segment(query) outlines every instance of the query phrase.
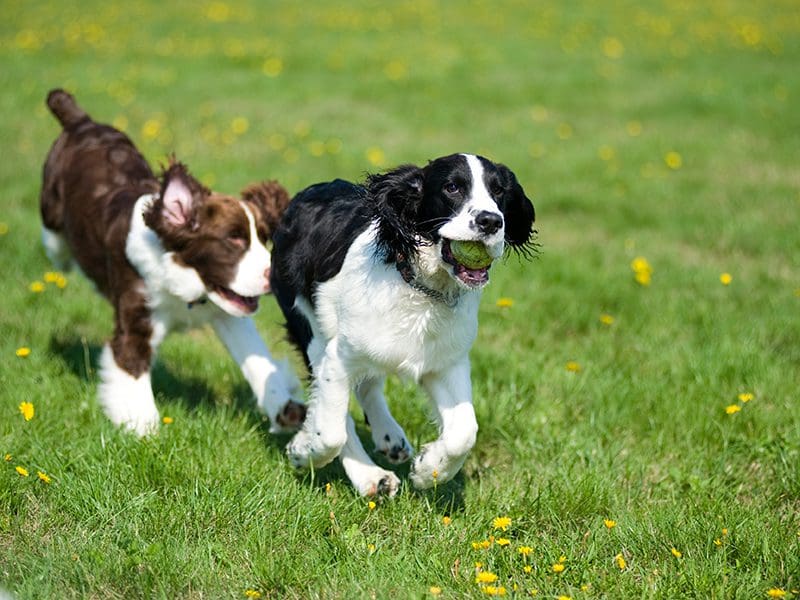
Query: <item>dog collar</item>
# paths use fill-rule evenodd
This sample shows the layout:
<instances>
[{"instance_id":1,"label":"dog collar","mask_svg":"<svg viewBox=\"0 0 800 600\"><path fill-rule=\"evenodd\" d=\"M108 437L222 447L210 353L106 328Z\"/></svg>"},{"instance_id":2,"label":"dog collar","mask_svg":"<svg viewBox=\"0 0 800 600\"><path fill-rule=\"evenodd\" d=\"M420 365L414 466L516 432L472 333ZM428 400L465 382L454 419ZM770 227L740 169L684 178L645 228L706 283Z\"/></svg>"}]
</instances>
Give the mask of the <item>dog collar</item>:
<instances>
[{"instance_id":1,"label":"dog collar","mask_svg":"<svg viewBox=\"0 0 800 600\"><path fill-rule=\"evenodd\" d=\"M187 308L191 310L194 306L199 305L205 304L208 300L208 298L204 296L203 296L198 299L194 301L191 301L187 303Z\"/></svg>"},{"instance_id":2,"label":"dog collar","mask_svg":"<svg viewBox=\"0 0 800 600\"><path fill-rule=\"evenodd\" d=\"M425 295L434 300L441 302L450 308L454 308L457 304L460 296L450 297L439 291L426 286L418 281L411 265L407 258L404 254L397 252L395 259L395 264L398 271L405 282L413 289Z\"/></svg>"}]
</instances>

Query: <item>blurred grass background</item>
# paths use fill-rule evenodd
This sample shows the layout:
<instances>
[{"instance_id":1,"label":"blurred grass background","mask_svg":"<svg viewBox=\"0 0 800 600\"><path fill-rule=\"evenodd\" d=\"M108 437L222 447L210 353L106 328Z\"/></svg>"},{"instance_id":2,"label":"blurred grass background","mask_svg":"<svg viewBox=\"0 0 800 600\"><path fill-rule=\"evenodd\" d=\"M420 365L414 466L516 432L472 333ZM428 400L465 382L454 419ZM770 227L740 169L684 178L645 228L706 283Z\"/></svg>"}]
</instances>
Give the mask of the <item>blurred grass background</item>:
<instances>
[{"instance_id":1,"label":"blurred grass background","mask_svg":"<svg viewBox=\"0 0 800 600\"><path fill-rule=\"evenodd\" d=\"M118 3L3 0L0 27L0 272L6 288L0 301L0 566L0 586L20 597L446 597L494 594L581 598L792 597L800 586L800 415L797 389L800 378L800 167L800 11L795 1L522 2L224 2ZM372 509L352 492L336 465L305 479L292 473L281 453L287 439L268 436L237 370L208 330L174 335L164 345L153 375L161 413L175 418L157 438L140 442L112 430L95 403L96 354L111 330L111 312L86 281L68 273L66 288L42 279L50 268L39 241L38 196L42 162L59 129L43 103L51 87L67 87L94 117L125 130L155 165L174 150L207 185L233 193L253 180L277 178L292 191L335 176L352 179L405 162L420 163L451 152L476 152L511 166L536 205L541 256L529 264L512 258L494 267L484 298L479 339L472 352L475 400L481 432L462 476L428 495L404 488L398 498ZM415 386L389 381L391 407L417 446L436 436ZM298 361L282 337L279 310L265 300L257 322L276 354ZM17 409L22 401L34 403L36 416L27 422ZM513 519L506 532L491 525L497 515ZM476 583L477 573L496 573L497 581Z\"/></svg>"}]
</instances>

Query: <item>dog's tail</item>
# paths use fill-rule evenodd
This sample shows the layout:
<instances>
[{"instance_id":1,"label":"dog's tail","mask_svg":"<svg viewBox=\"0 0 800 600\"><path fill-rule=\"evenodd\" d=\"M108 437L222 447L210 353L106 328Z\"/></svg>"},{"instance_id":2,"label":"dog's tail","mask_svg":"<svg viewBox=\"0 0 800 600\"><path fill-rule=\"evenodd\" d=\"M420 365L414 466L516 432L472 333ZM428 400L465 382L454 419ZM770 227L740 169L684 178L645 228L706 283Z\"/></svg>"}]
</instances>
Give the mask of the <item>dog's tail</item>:
<instances>
[{"instance_id":1,"label":"dog's tail","mask_svg":"<svg viewBox=\"0 0 800 600\"><path fill-rule=\"evenodd\" d=\"M72 95L62 89L55 89L50 91L47 97L47 104L49 108L64 128L70 128L81 122L90 118L88 114L82 109L78 105Z\"/></svg>"}]
</instances>

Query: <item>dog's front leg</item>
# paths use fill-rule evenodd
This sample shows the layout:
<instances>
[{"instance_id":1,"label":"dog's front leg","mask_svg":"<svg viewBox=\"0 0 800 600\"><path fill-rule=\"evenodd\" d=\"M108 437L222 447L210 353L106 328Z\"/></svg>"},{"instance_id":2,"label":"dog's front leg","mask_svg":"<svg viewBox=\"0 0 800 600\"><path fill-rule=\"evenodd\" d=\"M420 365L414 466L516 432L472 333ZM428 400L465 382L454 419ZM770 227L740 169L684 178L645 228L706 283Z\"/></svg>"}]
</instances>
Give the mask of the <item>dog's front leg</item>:
<instances>
[{"instance_id":1,"label":"dog's front leg","mask_svg":"<svg viewBox=\"0 0 800 600\"><path fill-rule=\"evenodd\" d=\"M223 315L213 321L213 327L235 361L254 392L259 410L270 418L271 425L270 432L295 431L300 427L305 417L306 407L298 401L302 390L299 382L286 363L280 364L274 360L258 332L252 319Z\"/></svg>"},{"instance_id":2,"label":"dog's front leg","mask_svg":"<svg viewBox=\"0 0 800 600\"><path fill-rule=\"evenodd\" d=\"M475 444L478 427L472 402L469 359L465 358L448 370L423 376L422 382L436 408L440 429L440 438L424 446L414 461L410 475L413 484L418 488L430 488L436 483L443 483L453 478L462 467L468 453Z\"/></svg>"},{"instance_id":3,"label":"dog's front leg","mask_svg":"<svg viewBox=\"0 0 800 600\"><path fill-rule=\"evenodd\" d=\"M313 378L311 394L306 419L302 429L296 434L287 447L287 454L293 465L298 468L321 467L329 463L339 455L347 439L346 422L347 418L350 392L350 383L347 370L342 362L336 337L327 343L324 350L312 366Z\"/></svg>"},{"instance_id":4,"label":"dog's front leg","mask_svg":"<svg viewBox=\"0 0 800 600\"><path fill-rule=\"evenodd\" d=\"M364 449L357 434L353 418L348 414L346 423L347 431L347 440L341 451L340 459L349 479L362 496L373 496L378 495L393 497L399 488L400 480L395 474L380 467L374 463Z\"/></svg>"},{"instance_id":5,"label":"dog's front leg","mask_svg":"<svg viewBox=\"0 0 800 600\"><path fill-rule=\"evenodd\" d=\"M378 451L385 455L388 461L395 464L406 462L413 454L413 449L402 428L393 417L389 410L383 391L385 381L385 377L367 378L356 386L355 394L363 410L371 430L373 440Z\"/></svg>"}]
</instances>

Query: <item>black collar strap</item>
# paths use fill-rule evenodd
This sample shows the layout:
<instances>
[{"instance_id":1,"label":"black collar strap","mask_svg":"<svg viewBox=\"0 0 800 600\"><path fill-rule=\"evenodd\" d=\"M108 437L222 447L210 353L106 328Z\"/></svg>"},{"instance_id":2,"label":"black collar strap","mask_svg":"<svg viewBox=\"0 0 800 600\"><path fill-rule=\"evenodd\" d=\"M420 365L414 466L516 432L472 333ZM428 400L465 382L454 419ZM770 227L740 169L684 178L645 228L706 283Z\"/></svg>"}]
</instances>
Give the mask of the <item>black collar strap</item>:
<instances>
[{"instance_id":1,"label":"black collar strap","mask_svg":"<svg viewBox=\"0 0 800 600\"><path fill-rule=\"evenodd\" d=\"M417 281L412 267L406 256L398 252L396 256L395 264L398 271L405 282L413 289L429 297L442 303L453 309L457 304L460 296L450 297L437 290L432 289Z\"/></svg>"}]
</instances>

